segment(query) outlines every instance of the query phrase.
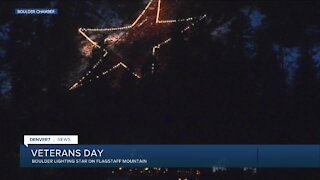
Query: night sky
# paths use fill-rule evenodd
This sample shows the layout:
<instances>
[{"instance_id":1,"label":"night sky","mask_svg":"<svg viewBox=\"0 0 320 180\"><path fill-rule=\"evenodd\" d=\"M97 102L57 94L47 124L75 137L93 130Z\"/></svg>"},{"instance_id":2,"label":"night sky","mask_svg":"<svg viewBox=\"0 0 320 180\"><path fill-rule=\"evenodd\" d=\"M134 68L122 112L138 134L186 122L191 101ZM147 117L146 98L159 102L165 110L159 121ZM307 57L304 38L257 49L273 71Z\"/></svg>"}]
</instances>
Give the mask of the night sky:
<instances>
[{"instance_id":1,"label":"night sky","mask_svg":"<svg viewBox=\"0 0 320 180\"><path fill-rule=\"evenodd\" d=\"M6 171L3 179L11 179L15 176L21 177L16 179L60 178L93 177L104 180L108 177L103 170L86 170L81 173L74 170L19 170L19 157L18 146L22 143L24 134L78 134L81 144L211 144L320 144L320 110L320 3L315 1L296 1L292 2L258 1L254 2L177 0L169 3L164 8L166 18L193 17L207 13L207 18L193 27L185 34L177 33L186 26L182 25L171 26L167 31L157 31L173 38L169 44L159 50L156 58L157 66L155 75L148 73L151 66L148 60L154 58L145 53L146 49L144 45L154 41L153 36L145 35L143 30L144 40L129 50L138 52L128 64L139 62L139 67L145 76L141 79L135 79L126 71L115 71L110 76L93 82L74 91L69 91L70 86L78 80L98 61L100 54L77 32L80 27L102 28L119 26L132 23L147 2L142 0L66 1L5 0L0 2L0 109L1 137L6 154L4 158L10 164L2 168ZM307 179L319 179L320 174L319 170L258 170L257 175L248 177L241 173L232 171L222 175L219 179L233 179L240 176L244 179L285 179L293 177ZM50 8L58 8L58 15L14 15L14 8ZM91 35L98 41L103 43L108 34Z\"/></svg>"}]
</instances>

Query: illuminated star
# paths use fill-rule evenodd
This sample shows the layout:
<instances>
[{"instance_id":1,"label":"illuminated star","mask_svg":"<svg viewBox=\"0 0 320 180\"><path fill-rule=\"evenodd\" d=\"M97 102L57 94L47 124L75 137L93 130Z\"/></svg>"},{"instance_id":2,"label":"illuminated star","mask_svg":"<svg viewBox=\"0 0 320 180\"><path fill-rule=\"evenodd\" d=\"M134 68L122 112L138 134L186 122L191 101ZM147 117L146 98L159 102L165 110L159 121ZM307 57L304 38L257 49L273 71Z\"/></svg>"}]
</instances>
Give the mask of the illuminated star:
<instances>
[{"instance_id":1,"label":"illuminated star","mask_svg":"<svg viewBox=\"0 0 320 180\"><path fill-rule=\"evenodd\" d=\"M143 77L141 70L142 66L147 63L149 55L155 56L158 49L172 41L171 37L172 33L171 29L173 24L182 23L186 25L181 31L182 34L186 32L198 22L203 20L207 15L202 15L197 17L193 17L178 19L163 20L160 18L162 13L161 13L166 4L160 0L150 0L142 11L132 24L126 26L101 29L79 28L79 33L92 45L101 52L101 57L85 74L80 80L71 86L68 90L73 90L83 86L84 85L106 76L117 69L123 69L129 72L135 78L139 79ZM93 33L104 33L107 35L103 42L98 42L89 36ZM151 73L155 73L155 62L151 62ZM121 73L116 73L116 78L122 75Z\"/></svg>"}]
</instances>

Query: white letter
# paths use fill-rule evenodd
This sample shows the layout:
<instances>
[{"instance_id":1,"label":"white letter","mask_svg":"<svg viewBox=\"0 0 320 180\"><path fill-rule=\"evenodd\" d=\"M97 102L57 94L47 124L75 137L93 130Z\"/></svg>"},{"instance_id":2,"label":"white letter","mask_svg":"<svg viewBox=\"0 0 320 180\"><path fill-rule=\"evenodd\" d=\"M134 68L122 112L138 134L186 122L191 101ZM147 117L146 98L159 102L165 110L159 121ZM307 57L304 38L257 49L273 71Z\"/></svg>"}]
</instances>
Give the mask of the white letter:
<instances>
[{"instance_id":1,"label":"white letter","mask_svg":"<svg viewBox=\"0 0 320 180\"><path fill-rule=\"evenodd\" d=\"M36 151L31 150L33 157L35 157L37 153L38 150L34 150Z\"/></svg>"},{"instance_id":2,"label":"white letter","mask_svg":"<svg viewBox=\"0 0 320 180\"><path fill-rule=\"evenodd\" d=\"M104 150L103 149L99 150L100 149L97 150L99 154L99 157L101 157Z\"/></svg>"},{"instance_id":3,"label":"white letter","mask_svg":"<svg viewBox=\"0 0 320 180\"><path fill-rule=\"evenodd\" d=\"M89 157L90 155L90 150L86 149L84 149L84 157Z\"/></svg>"}]
</instances>

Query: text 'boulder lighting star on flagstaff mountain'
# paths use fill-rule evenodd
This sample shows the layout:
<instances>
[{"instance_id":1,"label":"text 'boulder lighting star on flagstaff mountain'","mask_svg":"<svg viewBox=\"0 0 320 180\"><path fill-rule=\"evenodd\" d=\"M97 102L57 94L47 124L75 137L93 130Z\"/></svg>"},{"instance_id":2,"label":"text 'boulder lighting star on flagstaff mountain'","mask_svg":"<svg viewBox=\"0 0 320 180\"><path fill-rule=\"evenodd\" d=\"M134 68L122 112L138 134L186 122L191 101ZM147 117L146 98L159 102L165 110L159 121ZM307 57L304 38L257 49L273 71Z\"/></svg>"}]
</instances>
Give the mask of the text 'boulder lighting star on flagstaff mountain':
<instances>
[{"instance_id":1,"label":"text 'boulder lighting star on flagstaff mountain'","mask_svg":"<svg viewBox=\"0 0 320 180\"><path fill-rule=\"evenodd\" d=\"M80 80L72 85L68 90L74 90L92 82L95 80L105 77L116 69L120 68L130 73L134 78L139 79L143 77L141 70L142 66L148 63L148 56L150 55L155 56L158 49L172 41L171 37L172 33L170 30L174 24L180 23L184 23L185 25L181 32L182 34L188 31L192 26L206 18L206 15L202 15L197 17L192 17L180 19L161 20L162 9L166 4L160 0L150 0L143 10L131 25L101 29L79 28L79 33L96 49L100 50L102 54L100 58L80 79ZM106 37L102 43L99 43L89 36L95 33L106 33ZM155 62L151 62L151 74L154 74L155 70Z\"/></svg>"}]
</instances>

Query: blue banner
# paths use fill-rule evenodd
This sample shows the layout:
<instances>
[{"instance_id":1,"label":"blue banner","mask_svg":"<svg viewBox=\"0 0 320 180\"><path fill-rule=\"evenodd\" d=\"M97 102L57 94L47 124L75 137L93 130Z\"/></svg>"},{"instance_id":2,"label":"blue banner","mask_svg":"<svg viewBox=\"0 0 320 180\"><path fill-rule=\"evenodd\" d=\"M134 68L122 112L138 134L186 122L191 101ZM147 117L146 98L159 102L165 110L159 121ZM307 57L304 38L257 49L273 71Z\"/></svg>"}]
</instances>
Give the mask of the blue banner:
<instances>
[{"instance_id":1,"label":"blue banner","mask_svg":"<svg viewBox=\"0 0 320 180\"><path fill-rule=\"evenodd\" d=\"M15 10L15 14L18 15L54 15L58 14L58 9L56 8L16 8Z\"/></svg>"},{"instance_id":2,"label":"blue banner","mask_svg":"<svg viewBox=\"0 0 320 180\"><path fill-rule=\"evenodd\" d=\"M202 168L223 167L228 168L259 167L277 168L278 167L290 168L295 167L299 168L316 167L320 167L320 145L28 145L30 146L20 145L20 166L26 168L115 168L138 167L195 168Z\"/></svg>"}]
</instances>

